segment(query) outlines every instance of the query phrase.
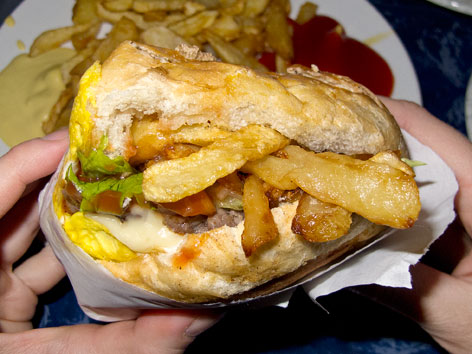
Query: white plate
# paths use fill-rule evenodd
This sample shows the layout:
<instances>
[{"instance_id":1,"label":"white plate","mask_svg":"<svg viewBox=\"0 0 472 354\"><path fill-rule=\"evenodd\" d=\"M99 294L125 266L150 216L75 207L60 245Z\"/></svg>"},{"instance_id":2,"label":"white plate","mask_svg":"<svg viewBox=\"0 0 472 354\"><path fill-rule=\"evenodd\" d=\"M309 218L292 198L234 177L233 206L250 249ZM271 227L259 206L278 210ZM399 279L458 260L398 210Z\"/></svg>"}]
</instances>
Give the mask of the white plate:
<instances>
[{"instance_id":1,"label":"white plate","mask_svg":"<svg viewBox=\"0 0 472 354\"><path fill-rule=\"evenodd\" d=\"M365 0L314 0L319 6L319 14L327 15L335 19L343 25L348 35L360 41L367 41L378 38L372 46L388 63L392 70L395 80L392 97L406 99L422 104L419 84L414 68L406 51L400 40L391 27L372 5ZM43 31L71 24L71 17L74 0L26 0L11 14L16 23L12 28L4 24L0 30L0 43L2 43L2 50L0 54L0 69L4 68L14 57L22 53L17 44L20 39L28 49L35 37ZM306 0L292 0L293 15L297 14L299 6ZM0 140L0 156L9 148Z\"/></svg>"},{"instance_id":2,"label":"white plate","mask_svg":"<svg viewBox=\"0 0 472 354\"><path fill-rule=\"evenodd\" d=\"M472 0L427 0L430 1L430 2L449 9L455 11L465 14L472 15Z\"/></svg>"}]
</instances>

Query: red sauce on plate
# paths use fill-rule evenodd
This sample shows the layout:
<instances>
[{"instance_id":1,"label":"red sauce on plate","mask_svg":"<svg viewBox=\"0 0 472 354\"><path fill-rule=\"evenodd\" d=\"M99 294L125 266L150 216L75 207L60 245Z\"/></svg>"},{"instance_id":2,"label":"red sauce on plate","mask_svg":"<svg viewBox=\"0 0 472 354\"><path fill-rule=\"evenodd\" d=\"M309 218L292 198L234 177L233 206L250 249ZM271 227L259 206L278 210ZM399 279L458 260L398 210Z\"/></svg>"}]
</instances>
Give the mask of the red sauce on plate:
<instances>
[{"instance_id":1,"label":"red sauce on plate","mask_svg":"<svg viewBox=\"0 0 472 354\"><path fill-rule=\"evenodd\" d=\"M347 36L342 27L336 20L325 16L317 16L301 26L292 20L288 20L293 28L294 64L301 64L309 67L313 64L317 65L320 70L347 76L367 87L377 95L390 96L393 90L394 79L391 69L384 59L371 48L360 42ZM260 59L261 63L265 65L271 70L275 70L275 55L270 53L264 53Z\"/></svg>"}]
</instances>

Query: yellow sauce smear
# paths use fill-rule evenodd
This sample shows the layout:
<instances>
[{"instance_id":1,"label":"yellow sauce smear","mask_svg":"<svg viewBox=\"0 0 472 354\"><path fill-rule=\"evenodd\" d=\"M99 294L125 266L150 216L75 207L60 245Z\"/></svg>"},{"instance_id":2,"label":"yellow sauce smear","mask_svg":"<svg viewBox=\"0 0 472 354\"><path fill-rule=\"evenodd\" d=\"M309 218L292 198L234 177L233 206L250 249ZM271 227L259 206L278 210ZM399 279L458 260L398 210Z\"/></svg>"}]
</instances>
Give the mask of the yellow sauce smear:
<instances>
[{"instance_id":1,"label":"yellow sauce smear","mask_svg":"<svg viewBox=\"0 0 472 354\"><path fill-rule=\"evenodd\" d=\"M44 135L41 128L41 122L47 118L50 110L65 87L60 70L62 64L71 59L75 54L74 50L63 48L58 48L33 58L25 54L17 56L0 74L0 137L7 145L12 146L26 140Z\"/></svg>"}]
</instances>

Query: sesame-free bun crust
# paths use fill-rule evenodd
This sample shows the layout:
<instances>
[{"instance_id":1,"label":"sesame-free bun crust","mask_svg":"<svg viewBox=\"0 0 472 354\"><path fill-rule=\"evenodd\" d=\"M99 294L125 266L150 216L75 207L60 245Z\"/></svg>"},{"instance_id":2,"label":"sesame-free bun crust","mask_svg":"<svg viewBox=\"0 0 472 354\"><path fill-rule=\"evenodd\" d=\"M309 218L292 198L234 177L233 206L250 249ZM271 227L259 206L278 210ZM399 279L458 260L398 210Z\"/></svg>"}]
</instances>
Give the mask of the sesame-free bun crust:
<instances>
[{"instance_id":1,"label":"sesame-free bun crust","mask_svg":"<svg viewBox=\"0 0 472 354\"><path fill-rule=\"evenodd\" d=\"M345 77L297 66L290 68L288 74L262 73L245 67L214 61L212 57L185 46L179 51L157 48L131 42L124 42L105 62L102 69L102 77L97 90L97 126L99 134L107 133L117 154L127 155L129 138L128 134L131 119L145 115L157 115L162 129L177 129L184 125L201 124L214 126L233 131L250 124L258 124L270 127L312 151L330 151L348 154L371 154L385 150L397 150L406 151L399 127L392 116L378 98L366 88Z\"/></svg>"},{"instance_id":2,"label":"sesame-free bun crust","mask_svg":"<svg viewBox=\"0 0 472 354\"><path fill-rule=\"evenodd\" d=\"M232 132L250 124L258 124L271 127L311 151L330 151L347 154L372 154L385 150L401 150L405 155L406 151L400 130L392 116L376 96L364 87L345 77L320 72L315 68L291 67L288 74L263 73L244 67L218 62L210 55L202 53L191 47L182 47L178 51L156 48L132 42L125 42L103 63L101 77L95 92L95 104L90 107L97 139L104 134L108 135L112 154L127 156L130 152L130 127L133 120L153 116L161 129L173 130L185 125L199 124L215 126ZM297 202L283 204L271 210L280 235L275 240L259 249L251 257L246 257L241 246L242 223L235 227L224 226L204 233L184 235L182 244L171 254L166 252L145 254L126 262L98 261L116 277L163 296L187 303L197 303L256 296L284 287L378 235L385 227L373 224L357 215L353 215L353 224L348 234L336 240L323 243L310 243L291 231L291 223L297 206ZM177 256L181 250L198 243L198 248L191 258L179 261ZM284 279L272 287L251 293L253 289L279 277Z\"/></svg>"}]
</instances>

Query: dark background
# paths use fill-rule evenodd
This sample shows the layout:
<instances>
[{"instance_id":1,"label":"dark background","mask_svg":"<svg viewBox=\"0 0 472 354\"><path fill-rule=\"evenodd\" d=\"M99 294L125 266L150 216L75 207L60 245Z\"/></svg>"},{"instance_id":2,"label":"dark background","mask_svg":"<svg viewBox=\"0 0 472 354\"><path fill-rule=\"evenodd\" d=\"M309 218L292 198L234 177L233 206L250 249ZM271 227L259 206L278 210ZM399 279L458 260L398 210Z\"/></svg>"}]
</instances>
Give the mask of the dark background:
<instances>
[{"instance_id":1,"label":"dark background","mask_svg":"<svg viewBox=\"0 0 472 354\"><path fill-rule=\"evenodd\" d=\"M407 319L355 293L349 289L321 298L320 302L327 311L314 304L300 289L296 291L287 309L272 307L254 310L243 307L231 309L217 325L199 337L186 352L191 353L314 353L440 353L441 351L421 328ZM387 20L395 30L405 46L413 62L420 84L424 106L436 116L466 134L464 108L466 88L472 69L472 17L442 8L423 0L369 0ZM69 283L66 278L52 291L41 297L35 321L36 326L43 327L93 322L79 308ZM21 1L17 0L0 0L0 24Z\"/></svg>"}]
</instances>

